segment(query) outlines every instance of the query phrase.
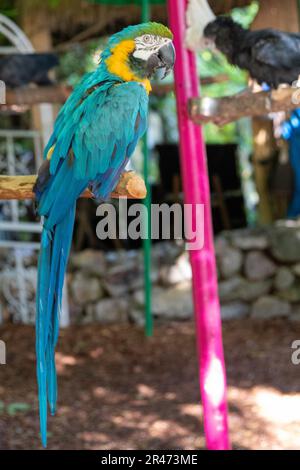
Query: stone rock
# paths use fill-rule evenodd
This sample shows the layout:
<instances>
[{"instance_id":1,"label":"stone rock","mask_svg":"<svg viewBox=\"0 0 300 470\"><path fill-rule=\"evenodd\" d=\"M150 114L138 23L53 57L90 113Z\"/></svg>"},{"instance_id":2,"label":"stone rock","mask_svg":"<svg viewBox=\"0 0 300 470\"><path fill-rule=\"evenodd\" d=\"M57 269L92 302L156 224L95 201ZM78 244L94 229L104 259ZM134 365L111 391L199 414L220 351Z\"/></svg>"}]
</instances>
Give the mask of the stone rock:
<instances>
[{"instance_id":1,"label":"stone rock","mask_svg":"<svg viewBox=\"0 0 300 470\"><path fill-rule=\"evenodd\" d=\"M276 271L276 266L273 261L268 258L263 252L259 251L254 251L247 253L245 258L244 267L246 277L250 280L254 281L263 280L273 276Z\"/></svg>"},{"instance_id":2,"label":"stone rock","mask_svg":"<svg viewBox=\"0 0 300 470\"><path fill-rule=\"evenodd\" d=\"M143 274L142 265L138 266L131 266L131 268L126 265L117 266L112 270L109 271L105 278L102 282L103 286L108 294L112 297L119 297L125 295L135 290L143 288L144 283L144 279ZM151 271L151 279L152 283L157 282L158 276L158 271L155 267Z\"/></svg>"},{"instance_id":3,"label":"stone rock","mask_svg":"<svg viewBox=\"0 0 300 470\"><path fill-rule=\"evenodd\" d=\"M295 303L300 302L300 284L298 283L287 289L283 290L278 293L278 296L282 299L292 303Z\"/></svg>"},{"instance_id":4,"label":"stone rock","mask_svg":"<svg viewBox=\"0 0 300 470\"><path fill-rule=\"evenodd\" d=\"M159 279L164 285L168 286L191 280L192 278L192 272L190 263L188 253L182 253L176 260L174 265L170 266L163 266L160 271Z\"/></svg>"},{"instance_id":5,"label":"stone rock","mask_svg":"<svg viewBox=\"0 0 300 470\"><path fill-rule=\"evenodd\" d=\"M268 294L270 292L272 285L272 280L267 280L256 282L251 282L245 279L240 276L235 276L235 277L219 283L219 294L221 302L230 302L235 300L247 302L251 302L255 300L260 296Z\"/></svg>"},{"instance_id":6,"label":"stone rock","mask_svg":"<svg viewBox=\"0 0 300 470\"><path fill-rule=\"evenodd\" d=\"M295 280L295 276L289 268L283 266L278 269L274 282L274 287L279 291L281 291L290 288L293 284Z\"/></svg>"},{"instance_id":7,"label":"stone rock","mask_svg":"<svg viewBox=\"0 0 300 470\"><path fill-rule=\"evenodd\" d=\"M133 299L137 306L142 307L144 306L144 290L142 289L135 291L133 295ZM152 289L152 298L156 292L157 294L157 290L162 289L158 287L154 287L154 289Z\"/></svg>"},{"instance_id":8,"label":"stone rock","mask_svg":"<svg viewBox=\"0 0 300 470\"><path fill-rule=\"evenodd\" d=\"M131 322L141 327L143 327L145 324L145 315L143 310L136 308L130 308L128 313L129 319Z\"/></svg>"},{"instance_id":9,"label":"stone rock","mask_svg":"<svg viewBox=\"0 0 300 470\"><path fill-rule=\"evenodd\" d=\"M134 270L139 267L140 263L140 255L139 257L140 251L138 250L121 250L114 252L107 252L105 256L107 263L107 272L105 273L113 274L120 271L125 269L130 270Z\"/></svg>"},{"instance_id":10,"label":"stone rock","mask_svg":"<svg viewBox=\"0 0 300 470\"><path fill-rule=\"evenodd\" d=\"M71 284L71 291L72 299L80 305L83 305L92 302L96 301L103 297L103 289L98 278L86 276L84 272L78 271L73 277Z\"/></svg>"},{"instance_id":11,"label":"stone rock","mask_svg":"<svg viewBox=\"0 0 300 470\"><path fill-rule=\"evenodd\" d=\"M77 253L71 254L69 264L70 268L74 270L79 269L86 272L86 273L98 276L102 276L106 274L107 266L106 260L103 252L98 250L87 249Z\"/></svg>"},{"instance_id":12,"label":"stone rock","mask_svg":"<svg viewBox=\"0 0 300 470\"><path fill-rule=\"evenodd\" d=\"M125 265L124 266L116 266L114 270L112 270L108 273L103 281L103 286L110 296L115 297L119 297L125 295L127 295L130 290L130 285L134 280L138 279L138 285L143 282L142 271L138 268L129 267Z\"/></svg>"},{"instance_id":13,"label":"stone rock","mask_svg":"<svg viewBox=\"0 0 300 470\"><path fill-rule=\"evenodd\" d=\"M265 281L260 281L252 282L246 281L244 285L238 293L238 299L243 300L241 301L251 302L263 295L265 295L269 293L272 287L272 280L263 280Z\"/></svg>"},{"instance_id":14,"label":"stone rock","mask_svg":"<svg viewBox=\"0 0 300 470\"><path fill-rule=\"evenodd\" d=\"M245 280L240 276L236 276L228 280L219 282L219 294L221 302L227 302L238 299L238 294L241 290L245 284Z\"/></svg>"},{"instance_id":15,"label":"stone rock","mask_svg":"<svg viewBox=\"0 0 300 470\"><path fill-rule=\"evenodd\" d=\"M76 324L78 323L82 323L83 318L84 316L84 306L79 304L76 300L76 303L69 295L69 311L71 322Z\"/></svg>"},{"instance_id":16,"label":"stone rock","mask_svg":"<svg viewBox=\"0 0 300 470\"><path fill-rule=\"evenodd\" d=\"M216 256L222 256L225 251L227 250L230 245L229 246L229 241L222 235L218 235L215 239L214 243Z\"/></svg>"},{"instance_id":17,"label":"stone rock","mask_svg":"<svg viewBox=\"0 0 300 470\"><path fill-rule=\"evenodd\" d=\"M126 322L129 308L129 301L126 299L119 299L105 298L95 304L88 305L87 309L87 315L93 317L95 321L106 324L115 323Z\"/></svg>"},{"instance_id":18,"label":"stone rock","mask_svg":"<svg viewBox=\"0 0 300 470\"><path fill-rule=\"evenodd\" d=\"M296 314L292 313L292 314L288 316L288 320L293 323L299 323L300 321L300 315L298 314Z\"/></svg>"},{"instance_id":19,"label":"stone rock","mask_svg":"<svg viewBox=\"0 0 300 470\"><path fill-rule=\"evenodd\" d=\"M274 296L265 296L260 298L252 305L251 314L251 318L263 319L267 319L277 317L284 317L288 316L291 311L291 307L289 303L279 299Z\"/></svg>"},{"instance_id":20,"label":"stone rock","mask_svg":"<svg viewBox=\"0 0 300 470\"><path fill-rule=\"evenodd\" d=\"M249 314L250 308L248 304L243 302L235 301L237 302L228 303L230 304L221 305L221 316L222 320L226 320L239 319L246 317Z\"/></svg>"},{"instance_id":21,"label":"stone rock","mask_svg":"<svg viewBox=\"0 0 300 470\"><path fill-rule=\"evenodd\" d=\"M155 316L182 320L191 318L193 314L193 305L191 287L191 283L183 283L169 289L158 287L154 287L152 301L152 311ZM141 308L144 304L144 292L142 290L134 293L134 300Z\"/></svg>"},{"instance_id":22,"label":"stone rock","mask_svg":"<svg viewBox=\"0 0 300 470\"><path fill-rule=\"evenodd\" d=\"M230 239L233 246L237 248L245 251L256 250L265 250L269 247L269 243L267 234L260 230L254 229L240 229L242 230L237 230L230 232Z\"/></svg>"},{"instance_id":23,"label":"stone rock","mask_svg":"<svg viewBox=\"0 0 300 470\"><path fill-rule=\"evenodd\" d=\"M298 263L292 267L292 270L294 274L298 277L300 277L300 263Z\"/></svg>"},{"instance_id":24,"label":"stone rock","mask_svg":"<svg viewBox=\"0 0 300 470\"><path fill-rule=\"evenodd\" d=\"M168 241L153 243L152 248L152 256L153 262L160 264L163 260L163 264L173 264L175 260L184 250L184 246L181 244Z\"/></svg>"},{"instance_id":25,"label":"stone rock","mask_svg":"<svg viewBox=\"0 0 300 470\"><path fill-rule=\"evenodd\" d=\"M241 269L243 261L243 257L241 251L235 248L227 247L218 257L218 264L220 271L221 277L228 278L238 274Z\"/></svg>"},{"instance_id":26,"label":"stone rock","mask_svg":"<svg viewBox=\"0 0 300 470\"><path fill-rule=\"evenodd\" d=\"M76 323L83 325L87 325L95 322L94 316L92 312L90 310L89 313L86 313L78 317Z\"/></svg>"},{"instance_id":27,"label":"stone rock","mask_svg":"<svg viewBox=\"0 0 300 470\"><path fill-rule=\"evenodd\" d=\"M269 233L270 245L272 254L275 259L284 262L295 263L300 262L300 227L299 222L295 221L296 222L290 221L281 222L272 228Z\"/></svg>"},{"instance_id":28,"label":"stone rock","mask_svg":"<svg viewBox=\"0 0 300 470\"><path fill-rule=\"evenodd\" d=\"M292 311L290 315L289 316L289 321L297 323L300 322L300 306L299 304L297 305L293 305L292 307Z\"/></svg>"}]
</instances>

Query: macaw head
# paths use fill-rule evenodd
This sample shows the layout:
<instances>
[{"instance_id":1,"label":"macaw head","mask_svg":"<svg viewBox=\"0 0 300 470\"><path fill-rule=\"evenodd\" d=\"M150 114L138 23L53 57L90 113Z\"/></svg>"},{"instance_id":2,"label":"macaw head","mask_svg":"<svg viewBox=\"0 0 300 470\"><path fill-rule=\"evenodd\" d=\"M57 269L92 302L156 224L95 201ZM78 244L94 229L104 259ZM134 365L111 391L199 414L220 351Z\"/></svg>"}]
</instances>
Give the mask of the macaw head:
<instances>
[{"instance_id":1,"label":"macaw head","mask_svg":"<svg viewBox=\"0 0 300 470\"><path fill-rule=\"evenodd\" d=\"M159 77L164 78L173 68L175 60L175 51L172 40L173 36L170 30L165 26L161 24L153 22L149 22L133 26L129 26L111 37L106 48L101 57L104 62L109 73L114 75L124 81L138 81L143 83L149 92L151 88L149 81L157 72Z\"/></svg>"}]
</instances>

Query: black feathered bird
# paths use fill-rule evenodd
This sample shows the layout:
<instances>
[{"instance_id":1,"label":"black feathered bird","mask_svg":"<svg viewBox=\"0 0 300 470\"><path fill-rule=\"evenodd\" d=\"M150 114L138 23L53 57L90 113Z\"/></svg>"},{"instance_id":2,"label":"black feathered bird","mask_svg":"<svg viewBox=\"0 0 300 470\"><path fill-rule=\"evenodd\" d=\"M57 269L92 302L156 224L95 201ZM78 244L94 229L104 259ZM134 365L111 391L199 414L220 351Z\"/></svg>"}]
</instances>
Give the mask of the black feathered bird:
<instances>
[{"instance_id":1,"label":"black feathered bird","mask_svg":"<svg viewBox=\"0 0 300 470\"><path fill-rule=\"evenodd\" d=\"M0 58L0 80L4 81L8 88L14 88L24 86L30 83L34 83L38 85L48 85L53 83L48 76L49 70L58 65L59 61L56 55L51 53L31 53L29 54L12 54Z\"/></svg>"},{"instance_id":2,"label":"black feathered bird","mask_svg":"<svg viewBox=\"0 0 300 470\"><path fill-rule=\"evenodd\" d=\"M204 30L204 36L207 44L213 43L227 58L230 63L248 71L251 77L261 84L265 83L272 88L277 88L282 84L291 84L299 79L300 71L300 34L287 33L271 29L266 29L254 31L250 31L245 29L229 17L220 16L206 26Z\"/></svg>"}]
</instances>

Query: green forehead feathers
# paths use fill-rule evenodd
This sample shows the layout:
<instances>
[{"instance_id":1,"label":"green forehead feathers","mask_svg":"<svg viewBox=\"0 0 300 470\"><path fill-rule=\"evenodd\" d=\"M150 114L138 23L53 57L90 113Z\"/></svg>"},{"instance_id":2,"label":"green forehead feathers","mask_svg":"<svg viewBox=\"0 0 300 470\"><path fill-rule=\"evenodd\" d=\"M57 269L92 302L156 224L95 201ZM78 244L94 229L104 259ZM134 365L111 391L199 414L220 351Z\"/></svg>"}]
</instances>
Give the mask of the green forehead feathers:
<instances>
[{"instance_id":1,"label":"green forehead feathers","mask_svg":"<svg viewBox=\"0 0 300 470\"><path fill-rule=\"evenodd\" d=\"M149 22L131 26L127 27L121 31L115 34L111 37L107 46L111 47L124 40L129 39L133 39L137 37L142 35L147 34L155 35L171 39L173 39L173 35L169 28L168 28L162 24L154 22Z\"/></svg>"},{"instance_id":2,"label":"green forehead feathers","mask_svg":"<svg viewBox=\"0 0 300 470\"><path fill-rule=\"evenodd\" d=\"M173 35L169 28L162 24L154 22L148 22L150 23L145 23L138 25L138 31L139 29L141 35L146 34L159 35L157 36L165 37L171 39L173 39Z\"/></svg>"}]
</instances>

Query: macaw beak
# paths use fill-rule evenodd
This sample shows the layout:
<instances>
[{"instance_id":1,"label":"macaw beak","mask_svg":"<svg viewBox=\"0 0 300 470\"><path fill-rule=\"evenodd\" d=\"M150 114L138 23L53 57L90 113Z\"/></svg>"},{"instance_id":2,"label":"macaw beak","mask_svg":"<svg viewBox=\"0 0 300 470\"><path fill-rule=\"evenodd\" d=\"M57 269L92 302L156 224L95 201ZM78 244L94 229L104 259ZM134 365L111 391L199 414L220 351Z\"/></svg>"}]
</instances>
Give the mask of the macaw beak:
<instances>
[{"instance_id":1,"label":"macaw beak","mask_svg":"<svg viewBox=\"0 0 300 470\"><path fill-rule=\"evenodd\" d=\"M164 45L155 53L150 56L147 62L147 66L148 76L150 77L157 72L158 79L164 79L170 72L173 69L175 61L175 49L173 43L170 41L169 43Z\"/></svg>"},{"instance_id":2,"label":"macaw beak","mask_svg":"<svg viewBox=\"0 0 300 470\"><path fill-rule=\"evenodd\" d=\"M172 42L169 42L169 43L161 47L159 51L158 52L158 56L163 65L159 68L163 69L163 73L162 78L163 79L173 70L176 56L175 50L174 46Z\"/></svg>"}]
</instances>

